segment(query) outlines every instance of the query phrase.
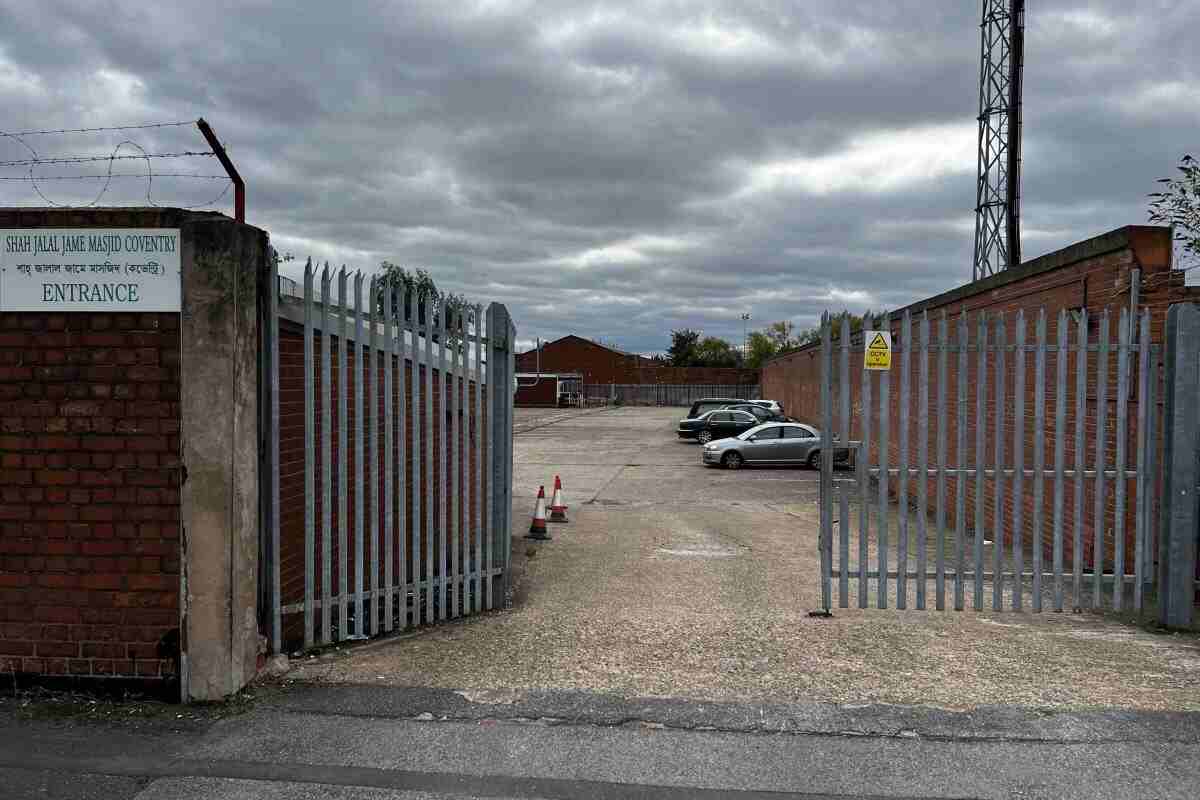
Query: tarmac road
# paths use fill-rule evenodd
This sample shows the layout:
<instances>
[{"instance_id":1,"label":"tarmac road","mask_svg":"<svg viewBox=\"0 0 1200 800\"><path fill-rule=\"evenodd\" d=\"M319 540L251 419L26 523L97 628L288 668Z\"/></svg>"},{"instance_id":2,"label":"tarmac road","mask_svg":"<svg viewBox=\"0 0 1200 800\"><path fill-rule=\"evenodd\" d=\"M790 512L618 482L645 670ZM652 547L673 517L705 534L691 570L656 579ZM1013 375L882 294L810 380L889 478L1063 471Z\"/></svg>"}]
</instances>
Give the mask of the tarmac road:
<instances>
[{"instance_id":1,"label":"tarmac road","mask_svg":"<svg viewBox=\"0 0 1200 800\"><path fill-rule=\"evenodd\" d=\"M668 800L818 800L822 798L1194 798L1200 782L1200 715L1153 712L1040 712L1008 708L978 709L970 713L887 706L845 707L805 704L704 703L690 700L638 700L585 692L473 692L385 687L294 686L263 691L248 712L183 727L32 719L0 711L0 786L6 800L34 798L104 798L108 800L239 800L253 798L325 798L343 800L451 798L544 798L558 800L661 798Z\"/></svg>"}]
</instances>

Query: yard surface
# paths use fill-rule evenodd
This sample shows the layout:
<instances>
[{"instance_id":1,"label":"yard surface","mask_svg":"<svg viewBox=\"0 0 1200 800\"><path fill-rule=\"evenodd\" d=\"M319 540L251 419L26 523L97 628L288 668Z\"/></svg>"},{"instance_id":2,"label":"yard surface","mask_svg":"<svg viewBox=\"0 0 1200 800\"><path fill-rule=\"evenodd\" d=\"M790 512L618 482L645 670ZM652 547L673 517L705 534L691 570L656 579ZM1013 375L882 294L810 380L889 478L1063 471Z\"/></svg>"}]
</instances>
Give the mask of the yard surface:
<instances>
[{"instance_id":1,"label":"yard surface","mask_svg":"<svg viewBox=\"0 0 1200 800\"><path fill-rule=\"evenodd\" d=\"M585 689L635 696L784 702L889 703L964 709L1001 704L1058 709L1100 707L1200 711L1200 648L1193 637L1157 634L1095 615L835 609L833 619L808 617L819 606L817 473L802 469L719 470L702 467L697 444L678 440L673 429L681 409L623 408L585 411L518 410L514 482L514 531L524 534L539 485L550 491L556 473L564 480L570 523L551 526L552 543L517 543L525 566L512 610L447 624L301 663L289 677L316 682L479 689Z\"/></svg>"}]
</instances>

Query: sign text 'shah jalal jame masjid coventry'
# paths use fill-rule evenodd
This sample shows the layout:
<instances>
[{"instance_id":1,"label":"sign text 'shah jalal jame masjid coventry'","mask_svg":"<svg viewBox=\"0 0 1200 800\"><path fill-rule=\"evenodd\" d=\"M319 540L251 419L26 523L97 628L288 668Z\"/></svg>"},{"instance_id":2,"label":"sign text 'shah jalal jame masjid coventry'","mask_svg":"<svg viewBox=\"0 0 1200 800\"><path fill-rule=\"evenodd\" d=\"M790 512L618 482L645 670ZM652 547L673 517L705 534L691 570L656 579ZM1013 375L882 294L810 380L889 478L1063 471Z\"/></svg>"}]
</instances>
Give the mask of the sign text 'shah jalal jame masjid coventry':
<instances>
[{"instance_id":1,"label":"sign text 'shah jalal jame masjid coventry'","mask_svg":"<svg viewBox=\"0 0 1200 800\"><path fill-rule=\"evenodd\" d=\"M66 229L42 228L38 229L0 229L0 311L47 311L68 312L107 311L154 312L177 311L181 310L180 253L180 229Z\"/></svg>"}]
</instances>

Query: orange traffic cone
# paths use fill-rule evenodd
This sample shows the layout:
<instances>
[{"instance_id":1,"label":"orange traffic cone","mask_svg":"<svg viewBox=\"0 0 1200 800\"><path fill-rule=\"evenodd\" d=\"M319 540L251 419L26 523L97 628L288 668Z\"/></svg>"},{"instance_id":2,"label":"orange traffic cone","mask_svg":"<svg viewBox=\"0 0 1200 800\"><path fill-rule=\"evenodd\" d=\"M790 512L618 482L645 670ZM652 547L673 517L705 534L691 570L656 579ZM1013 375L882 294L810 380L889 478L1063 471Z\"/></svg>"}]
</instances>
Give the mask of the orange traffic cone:
<instances>
[{"instance_id":1,"label":"orange traffic cone","mask_svg":"<svg viewBox=\"0 0 1200 800\"><path fill-rule=\"evenodd\" d=\"M567 507L563 498L560 477L556 476L550 511L549 522L558 523L566 523L568 520L566 515Z\"/></svg>"},{"instance_id":2,"label":"orange traffic cone","mask_svg":"<svg viewBox=\"0 0 1200 800\"><path fill-rule=\"evenodd\" d=\"M548 534L546 526L546 510L544 486L540 486L538 495L529 533L524 538L542 540L548 540L551 538Z\"/></svg>"},{"instance_id":3,"label":"orange traffic cone","mask_svg":"<svg viewBox=\"0 0 1200 800\"><path fill-rule=\"evenodd\" d=\"M555 492L560 494L560 499L562 499L562 507L564 511L567 510L568 507L565 501L565 497L562 497L561 493L562 489L562 485L560 477L557 474L555 477Z\"/></svg>"}]
</instances>

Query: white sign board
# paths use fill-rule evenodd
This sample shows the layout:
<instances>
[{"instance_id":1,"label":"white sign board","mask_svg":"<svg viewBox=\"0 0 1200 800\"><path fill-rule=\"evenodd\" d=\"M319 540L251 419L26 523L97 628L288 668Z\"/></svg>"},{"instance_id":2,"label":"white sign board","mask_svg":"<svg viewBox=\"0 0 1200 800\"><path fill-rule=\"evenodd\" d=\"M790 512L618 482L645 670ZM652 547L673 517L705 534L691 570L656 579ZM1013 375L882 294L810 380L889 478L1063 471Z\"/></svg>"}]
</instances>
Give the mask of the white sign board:
<instances>
[{"instance_id":1,"label":"white sign board","mask_svg":"<svg viewBox=\"0 0 1200 800\"><path fill-rule=\"evenodd\" d=\"M80 312L99 311L164 312L181 311L180 230L167 228L139 229L126 228L98 229L41 228L37 229L0 229L0 311L39 311Z\"/></svg>"}]
</instances>

